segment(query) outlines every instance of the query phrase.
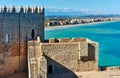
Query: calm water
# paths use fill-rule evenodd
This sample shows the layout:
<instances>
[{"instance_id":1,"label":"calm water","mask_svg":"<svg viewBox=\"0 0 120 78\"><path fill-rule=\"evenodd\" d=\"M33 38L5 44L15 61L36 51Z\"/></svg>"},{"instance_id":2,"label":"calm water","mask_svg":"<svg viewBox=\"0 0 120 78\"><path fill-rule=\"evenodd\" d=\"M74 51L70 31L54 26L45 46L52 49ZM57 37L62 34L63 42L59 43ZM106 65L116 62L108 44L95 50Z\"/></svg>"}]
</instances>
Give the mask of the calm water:
<instances>
[{"instance_id":1,"label":"calm water","mask_svg":"<svg viewBox=\"0 0 120 78\"><path fill-rule=\"evenodd\" d=\"M75 38L82 37L86 37L92 40L99 42L99 66L120 66L120 21L115 21L117 22L112 22L97 24L87 25L79 26L64 28L54 29L50 29L45 31L45 39L54 38L70 38L77 37Z\"/></svg>"}]
</instances>

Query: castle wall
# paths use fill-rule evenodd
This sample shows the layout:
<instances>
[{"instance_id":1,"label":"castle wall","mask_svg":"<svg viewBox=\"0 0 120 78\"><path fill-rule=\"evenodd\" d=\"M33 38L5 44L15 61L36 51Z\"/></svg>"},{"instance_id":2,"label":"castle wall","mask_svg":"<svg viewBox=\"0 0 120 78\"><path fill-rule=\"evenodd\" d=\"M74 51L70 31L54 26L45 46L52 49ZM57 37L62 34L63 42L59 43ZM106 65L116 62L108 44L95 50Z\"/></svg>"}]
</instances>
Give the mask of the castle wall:
<instances>
[{"instance_id":1,"label":"castle wall","mask_svg":"<svg viewBox=\"0 0 120 78\"><path fill-rule=\"evenodd\" d=\"M2 58L2 63L0 65L0 74L4 74L4 72L7 73L11 73L17 71L19 71L19 56L18 58L19 54L19 47L20 49L19 44L19 25L18 20L20 20L16 17L18 17L18 14L11 14L4 13L0 14L0 46L1 44L0 49L0 56L2 53L2 57L1 60ZM9 35L9 42L6 42L6 35Z\"/></svg>"},{"instance_id":2,"label":"castle wall","mask_svg":"<svg viewBox=\"0 0 120 78\"><path fill-rule=\"evenodd\" d=\"M74 73L84 71L97 71L98 69L98 45L97 43L92 41L85 38L73 39L72 40L65 38L67 39L61 39L57 40L55 39L51 39L50 38L49 43L44 43L37 41L29 41L28 43L28 53L30 53L29 55L33 54L31 53L35 53L35 56L28 58L31 59L35 58L39 59L40 62L35 64L38 64L36 65L41 67L40 68L39 72L44 72L44 74L38 73L41 74L36 76L43 76L41 77L46 78L45 76L46 74L47 78L55 78L55 77L59 78L63 77L78 78L78 76ZM32 67L36 67L37 66L32 66L30 69L31 71L33 70ZM30 60L29 63L31 65L33 64ZM38 49L37 51L35 47L39 48L39 52ZM37 71L35 71L31 73L37 73ZM30 77L34 76L32 75L34 74L30 74ZM36 62L39 60L33 60ZM30 49L33 51L29 51ZM34 47L32 46L33 44L34 46Z\"/></svg>"},{"instance_id":3,"label":"castle wall","mask_svg":"<svg viewBox=\"0 0 120 78\"><path fill-rule=\"evenodd\" d=\"M32 39L31 34L33 28L35 32L35 39L36 37L36 36L40 36L42 41L44 40L44 10L40 12L37 12L37 9L36 12L30 12L23 10L26 8L21 8L20 12L16 12L14 7L12 10L7 11L5 7L4 9L0 9L0 46L0 75L12 73L17 72L23 71L27 71L27 41Z\"/></svg>"},{"instance_id":4,"label":"castle wall","mask_svg":"<svg viewBox=\"0 0 120 78\"><path fill-rule=\"evenodd\" d=\"M57 73L61 73L59 72L63 73L66 72L66 69L62 68L62 65L64 68L64 66L68 68L70 70L77 70L78 54L79 46L78 48L79 44L75 43L70 44L72 43L65 43L61 44L63 43L59 44L60 43L56 44L58 43L52 44L47 43L49 44L47 44L41 44L41 51L44 52L45 56L46 54L47 62L47 67L50 65L54 65L55 71L53 72ZM57 64L58 62L60 65L60 66Z\"/></svg>"},{"instance_id":5,"label":"castle wall","mask_svg":"<svg viewBox=\"0 0 120 78\"><path fill-rule=\"evenodd\" d=\"M21 25L20 32L20 44L21 48L20 51L20 55L26 57L24 60L26 60L25 65L26 63L27 64L27 61L26 59L27 59L27 56L26 58L27 52L27 40L28 40L32 39L31 34L33 28L35 32L35 40L37 36L40 36L42 42L44 39L44 23L43 16L39 14L21 14L20 17L21 15L20 20L21 18L20 25ZM25 69L26 68L28 67L26 66L28 65L26 65ZM22 62L21 65L23 65Z\"/></svg>"},{"instance_id":6,"label":"castle wall","mask_svg":"<svg viewBox=\"0 0 120 78\"><path fill-rule=\"evenodd\" d=\"M54 64L53 61L56 63L56 62L62 65L70 70L75 71L88 71L97 70L97 58L95 58L95 55L97 56L97 52L96 54L94 53L92 53L92 52L96 52L91 50L93 49L89 49L89 50L89 53L90 51L89 55L86 56L85 54L86 59L84 59L84 57L82 53L81 47L83 46L83 43L80 47L80 43L44 43L42 44L41 45L41 52L45 52L44 53L48 58L47 60L48 64L47 66L51 65L50 64L55 66L55 68L59 68L61 69L55 69L54 68L55 72L61 71L63 74L64 72L65 71L59 67L57 67L57 64ZM87 50L86 48L82 48L85 50L83 51L88 51L88 48ZM86 46L87 48L89 47L87 46Z\"/></svg>"}]
</instances>

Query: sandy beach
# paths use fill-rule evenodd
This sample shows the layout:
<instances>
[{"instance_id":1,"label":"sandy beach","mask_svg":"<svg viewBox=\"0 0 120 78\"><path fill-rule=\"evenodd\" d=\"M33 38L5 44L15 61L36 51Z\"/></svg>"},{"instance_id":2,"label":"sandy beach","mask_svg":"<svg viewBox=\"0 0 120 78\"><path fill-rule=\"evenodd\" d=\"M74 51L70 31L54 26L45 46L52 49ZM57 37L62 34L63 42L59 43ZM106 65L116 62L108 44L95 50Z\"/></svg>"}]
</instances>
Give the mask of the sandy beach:
<instances>
[{"instance_id":1,"label":"sandy beach","mask_svg":"<svg viewBox=\"0 0 120 78\"><path fill-rule=\"evenodd\" d=\"M97 22L89 23L79 24L69 25L65 25L55 26L51 26L45 27L45 30L57 29L62 28L67 28L75 26L84 26L88 25L99 24L104 23L113 22L120 21L120 20L117 20L113 21L109 21Z\"/></svg>"}]
</instances>

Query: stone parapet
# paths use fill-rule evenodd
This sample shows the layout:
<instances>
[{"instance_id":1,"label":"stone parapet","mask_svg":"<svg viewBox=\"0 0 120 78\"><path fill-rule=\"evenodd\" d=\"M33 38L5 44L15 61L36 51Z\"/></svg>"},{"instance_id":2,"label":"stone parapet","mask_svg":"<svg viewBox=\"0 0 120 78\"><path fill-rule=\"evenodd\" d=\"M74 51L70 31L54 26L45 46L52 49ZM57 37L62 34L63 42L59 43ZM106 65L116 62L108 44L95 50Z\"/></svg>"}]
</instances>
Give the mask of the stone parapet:
<instances>
[{"instance_id":1,"label":"stone parapet","mask_svg":"<svg viewBox=\"0 0 120 78\"><path fill-rule=\"evenodd\" d=\"M23 7L21 6L20 8L16 8L13 6L12 8L4 6L5 7L1 7L0 9L0 13L44 13L44 7Z\"/></svg>"},{"instance_id":2,"label":"stone parapet","mask_svg":"<svg viewBox=\"0 0 120 78\"><path fill-rule=\"evenodd\" d=\"M61 43L70 42L70 39L68 38L62 38L64 39L59 39L59 43Z\"/></svg>"},{"instance_id":3,"label":"stone parapet","mask_svg":"<svg viewBox=\"0 0 120 78\"><path fill-rule=\"evenodd\" d=\"M55 43L55 38L51 38L50 40L49 38L49 43Z\"/></svg>"},{"instance_id":4,"label":"stone parapet","mask_svg":"<svg viewBox=\"0 0 120 78\"><path fill-rule=\"evenodd\" d=\"M53 38L50 38L48 43L67 43L71 42L69 43L74 42L81 42L94 43L98 43L87 38L71 38L73 39L67 38L61 38L57 39Z\"/></svg>"}]
</instances>

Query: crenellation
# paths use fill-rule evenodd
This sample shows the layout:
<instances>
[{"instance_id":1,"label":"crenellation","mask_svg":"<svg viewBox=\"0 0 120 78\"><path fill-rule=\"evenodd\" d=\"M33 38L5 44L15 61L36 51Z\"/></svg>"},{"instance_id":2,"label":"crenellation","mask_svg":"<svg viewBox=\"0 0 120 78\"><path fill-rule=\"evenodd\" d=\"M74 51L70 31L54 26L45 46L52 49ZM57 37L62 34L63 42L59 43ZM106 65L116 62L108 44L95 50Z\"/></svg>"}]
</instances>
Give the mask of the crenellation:
<instances>
[{"instance_id":1,"label":"crenellation","mask_svg":"<svg viewBox=\"0 0 120 78\"><path fill-rule=\"evenodd\" d=\"M5 5L4 8L3 13L7 13L7 7Z\"/></svg>"},{"instance_id":2,"label":"crenellation","mask_svg":"<svg viewBox=\"0 0 120 78\"><path fill-rule=\"evenodd\" d=\"M21 5L20 12L20 13L24 13L24 9Z\"/></svg>"},{"instance_id":3,"label":"crenellation","mask_svg":"<svg viewBox=\"0 0 120 78\"><path fill-rule=\"evenodd\" d=\"M95 42L90 40L86 38L71 38L73 39L67 38L61 38L57 39L53 38L50 38L49 41L49 43L62 43L67 42L65 43L74 42L82 42L95 43ZM97 42L96 41L96 43L97 43Z\"/></svg>"},{"instance_id":4,"label":"crenellation","mask_svg":"<svg viewBox=\"0 0 120 78\"><path fill-rule=\"evenodd\" d=\"M0 9L0 13L37 13L41 14L42 13L43 15L44 11L44 8L34 7L36 8L32 7L28 6L29 7L23 7L21 6L18 10L17 8L13 6L12 8L4 6L5 7L1 7Z\"/></svg>"},{"instance_id":5,"label":"crenellation","mask_svg":"<svg viewBox=\"0 0 120 78\"><path fill-rule=\"evenodd\" d=\"M55 43L56 39L55 38L51 38L50 40L49 38L49 43Z\"/></svg>"},{"instance_id":6,"label":"crenellation","mask_svg":"<svg viewBox=\"0 0 120 78\"><path fill-rule=\"evenodd\" d=\"M13 5L12 9L12 13L16 13L16 9Z\"/></svg>"},{"instance_id":7,"label":"crenellation","mask_svg":"<svg viewBox=\"0 0 120 78\"><path fill-rule=\"evenodd\" d=\"M28 7L28 13L32 13L32 11L31 7Z\"/></svg>"},{"instance_id":8,"label":"crenellation","mask_svg":"<svg viewBox=\"0 0 120 78\"><path fill-rule=\"evenodd\" d=\"M44 7L41 7L42 11L40 12L44 14L45 10Z\"/></svg>"},{"instance_id":9,"label":"crenellation","mask_svg":"<svg viewBox=\"0 0 120 78\"><path fill-rule=\"evenodd\" d=\"M34 13L38 13L38 7L35 7L34 12Z\"/></svg>"},{"instance_id":10,"label":"crenellation","mask_svg":"<svg viewBox=\"0 0 120 78\"><path fill-rule=\"evenodd\" d=\"M86 39L88 38L72 38L71 42L86 42Z\"/></svg>"},{"instance_id":11,"label":"crenellation","mask_svg":"<svg viewBox=\"0 0 120 78\"><path fill-rule=\"evenodd\" d=\"M63 43L68 42L66 43L70 42L70 38L61 38L60 40L59 38L59 43Z\"/></svg>"},{"instance_id":12,"label":"crenellation","mask_svg":"<svg viewBox=\"0 0 120 78\"><path fill-rule=\"evenodd\" d=\"M40 7L38 9L40 14L41 12L42 14L42 8Z\"/></svg>"}]
</instances>

